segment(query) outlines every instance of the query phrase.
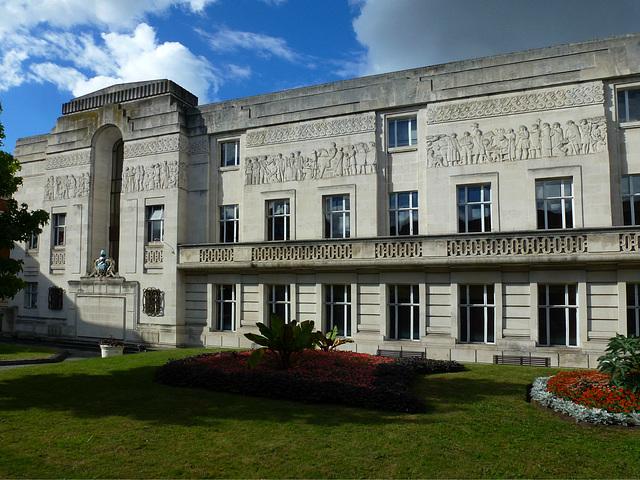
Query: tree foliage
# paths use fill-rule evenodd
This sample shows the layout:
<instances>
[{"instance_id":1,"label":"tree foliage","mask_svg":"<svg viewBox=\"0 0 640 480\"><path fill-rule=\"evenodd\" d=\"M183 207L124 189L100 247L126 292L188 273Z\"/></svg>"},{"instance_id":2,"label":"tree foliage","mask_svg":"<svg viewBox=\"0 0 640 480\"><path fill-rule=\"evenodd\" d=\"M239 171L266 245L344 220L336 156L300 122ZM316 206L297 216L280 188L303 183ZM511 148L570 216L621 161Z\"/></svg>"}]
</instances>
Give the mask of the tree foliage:
<instances>
[{"instance_id":1,"label":"tree foliage","mask_svg":"<svg viewBox=\"0 0 640 480\"><path fill-rule=\"evenodd\" d=\"M13 298L20 289L24 288L25 284L17 275L22 271L22 260L9 258L7 253L15 248L15 242L26 242L32 235L36 235L43 231L41 227L47 223L49 216L47 212L42 210L29 211L28 205L24 203L20 204L12 198L22 183L22 177L17 175L21 168L19 162L10 154L2 150L4 136L4 128L0 122L0 198L6 200L5 206L0 205L0 298Z\"/></svg>"}]
</instances>

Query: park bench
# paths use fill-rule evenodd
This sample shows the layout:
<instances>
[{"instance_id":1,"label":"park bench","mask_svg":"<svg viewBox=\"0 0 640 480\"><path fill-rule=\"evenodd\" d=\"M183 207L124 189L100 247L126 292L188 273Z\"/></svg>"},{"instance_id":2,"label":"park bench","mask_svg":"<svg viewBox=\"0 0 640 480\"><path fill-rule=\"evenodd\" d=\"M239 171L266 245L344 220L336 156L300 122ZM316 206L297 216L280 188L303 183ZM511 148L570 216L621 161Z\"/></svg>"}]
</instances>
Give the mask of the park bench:
<instances>
[{"instance_id":1,"label":"park bench","mask_svg":"<svg viewBox=\"0 0 640 480\"><path fill-rule=\"evenodd\" d=\"M394 350L378 349L376 355L379 356L395 358L425 358L425 351L406 351L402 349L398 350Z\"/></svg>"},{"instance_id":2,"label":"park bench","mask_svg":"<svg viewBox=\"0 0 640 480\"><path fill-rule=\"evenodd\" d=\"M547 367L551 366L551 359L547 357L523 356L507 355L493 355L493 364L509 365L532 366L540 366Z\"/></svg>"}]
</instances>

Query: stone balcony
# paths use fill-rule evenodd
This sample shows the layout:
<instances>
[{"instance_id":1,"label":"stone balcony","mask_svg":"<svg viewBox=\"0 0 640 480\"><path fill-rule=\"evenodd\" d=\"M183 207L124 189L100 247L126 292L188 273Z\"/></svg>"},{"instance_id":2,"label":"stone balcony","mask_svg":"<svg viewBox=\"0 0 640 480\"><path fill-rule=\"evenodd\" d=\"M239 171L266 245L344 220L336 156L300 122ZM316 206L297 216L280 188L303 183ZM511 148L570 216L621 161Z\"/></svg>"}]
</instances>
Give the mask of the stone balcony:
<instances>
[{"instance_id":1,"label":"stone balcony","mask_svg":"<svg viewBox=\"0 0 640 480\"><path fill-rule=\"evenodd\" d=\"M179 245L179 269L217 271L225 270L267 268L305 268L339 270L355 268L402 268L406 267L457 266L480 267L484 265L509 264L543 264L547 266L567 264L612 263L640 261L640 229L629 227L615 227L604 229L577 229L558 231L499 232L485 234L457 234L446 236L385 237L354 239L224 244Z\"/></svg>"}]
</instances>

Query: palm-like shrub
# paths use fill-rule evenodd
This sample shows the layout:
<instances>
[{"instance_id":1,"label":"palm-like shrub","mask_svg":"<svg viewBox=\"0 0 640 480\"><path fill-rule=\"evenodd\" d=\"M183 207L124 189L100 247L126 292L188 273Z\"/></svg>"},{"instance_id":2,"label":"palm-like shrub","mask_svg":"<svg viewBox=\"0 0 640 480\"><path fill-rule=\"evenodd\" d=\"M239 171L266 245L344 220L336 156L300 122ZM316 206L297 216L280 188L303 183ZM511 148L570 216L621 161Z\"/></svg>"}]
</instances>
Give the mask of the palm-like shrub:
<instances>
[{"instance_id":1,"label":"palm-like shrub","mask_svg":"<svg viewBox=\"0 0 640 480\"><path fill-rule=\"evenodd\" d=\"M349 338L342 338L338 337L338 327L334 325L334 328L330 331L325 334L321 332L317 332L317 335L315 343L318 348L324 351L330 351L345 343L351 343L354 341Z\"/></svg>"},{"instance_id":2,"label":"palm-like shrub","mask_svg":"<svg viewBox=\"0 0 640 480\"><path fill-rule=\"evenodd\" d=\"M626 336L619 334L610 339L604 355L598 358L598 370L609 375L611 378L610 383L614 386L636 393L640 392L640 336L632 335Z\"/></svg>"}]
</instances>

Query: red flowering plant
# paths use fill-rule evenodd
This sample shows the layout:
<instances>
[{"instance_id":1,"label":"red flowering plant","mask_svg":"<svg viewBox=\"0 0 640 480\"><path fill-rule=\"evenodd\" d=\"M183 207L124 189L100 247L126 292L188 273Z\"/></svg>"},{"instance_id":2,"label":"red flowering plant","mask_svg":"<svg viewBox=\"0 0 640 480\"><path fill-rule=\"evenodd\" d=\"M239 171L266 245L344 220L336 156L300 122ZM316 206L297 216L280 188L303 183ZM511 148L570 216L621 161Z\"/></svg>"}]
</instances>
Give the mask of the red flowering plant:
<instances>
[{"instance_id":1,"label":"red flowering plant","mask_svg":"<svg viewBox=\"0 0 640 480\"><path fill-rule=\"evenodd\" d=\"M579 371L561 372L547 380L547 391L560 398L590 408L599 408L614 413L623 413L640 412L640 395L624 389L611 385L611 378L608 374L595 371Z\"/></svg>"}]
</instances>

